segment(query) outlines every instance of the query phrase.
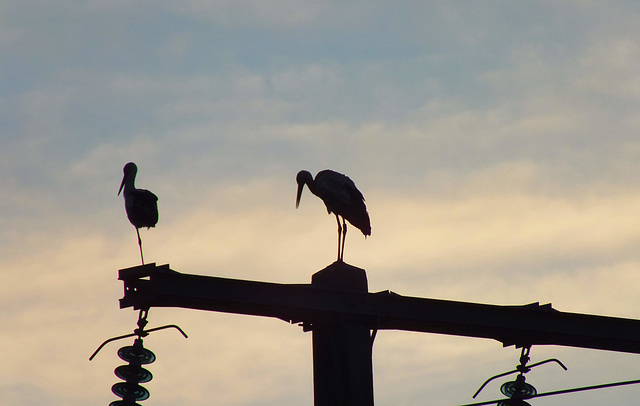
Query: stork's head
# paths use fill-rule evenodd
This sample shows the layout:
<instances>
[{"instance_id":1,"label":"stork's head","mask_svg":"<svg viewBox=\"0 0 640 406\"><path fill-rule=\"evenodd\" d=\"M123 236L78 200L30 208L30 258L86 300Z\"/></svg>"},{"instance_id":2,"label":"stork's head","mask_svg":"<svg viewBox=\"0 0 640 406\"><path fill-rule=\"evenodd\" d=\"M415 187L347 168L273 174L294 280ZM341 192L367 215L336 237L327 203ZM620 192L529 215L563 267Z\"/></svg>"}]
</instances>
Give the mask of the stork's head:
<instances>
[{"instance_id":1,"label":"stork's head","mask_svg":"<svg viewBox=\"0 0 640 406\"><path fill-rule=\"evenodd\" d=\"M134 182L136 174L137 174L137 167L134 162L130 162L125 165L123 169L124 175L119 190L118 194L119 196L122 191L122 190L125 186L125 184L130 182L130 185L133 186L133 182Z\"/></svg>"},{"instance_id":2,"label":"stork's head","mask_svg":"<svg viewBox=\"0 0 640 406\"><path fill-rule=\"evenodd\" d=\"M305 170L299 171L296 177L296 181L298 185L296 201L296 208L298 208L302 193L304 185L307 184L310 188L313 182L313 178L310 172Z\"/></svg>"}]
</instances>

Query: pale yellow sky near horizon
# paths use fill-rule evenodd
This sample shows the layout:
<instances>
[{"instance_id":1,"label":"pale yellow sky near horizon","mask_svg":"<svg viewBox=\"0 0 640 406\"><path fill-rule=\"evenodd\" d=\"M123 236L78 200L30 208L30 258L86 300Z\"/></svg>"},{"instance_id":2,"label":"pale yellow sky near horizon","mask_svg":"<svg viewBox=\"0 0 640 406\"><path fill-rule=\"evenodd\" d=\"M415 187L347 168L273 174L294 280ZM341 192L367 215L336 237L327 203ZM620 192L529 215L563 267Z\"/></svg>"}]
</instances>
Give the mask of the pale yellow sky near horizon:
<instances>
[{"instance_id":1,"label":"pale yellow sky near horizon","mask_svg":"<svg viewBox=\"0 0 640 406\"><path fill-rule=\"evenodd\" d=\"M138 314L117 308L123 293L116 271L140 263L136 237L117 192L125 162L135 161L139 168L137 185L159 195L160 219L156 228L142 231L146 259L185 273L285 283L309 283L312 274L335 261L336 224L319 199L307 192L295 210L295 175L302 168L314 173L329 168L350 175L365 196L373 231L367 240L352 226L347 237L344 261L367 270L370 291L392 290L402 295L508 305L545 302L562 311L640 319L640 215L640 150L638 113L640 106L640 6L634 2L395 2L191 1L180 3L74 1L27 3L9 0L0 15L0 51L6 58L0 68L0 281L0 362L0 395L12 406L108 404L117 399L110 389L115 382L116 350L132 340L109 344L91 363L87 358L104 339L133 331ZM171 331L153 333L144 343L157 354L147 405L234 406L313 404L311 334L278 320L175 309L151 309L148 325L179 324L189 335L188 340ZM488 340L384 330L376 338L373 363L376 405L464 405L487 377L515 368L520 351ZM532 349L532 362L559 357L570 370L543 365L527 376L540 392L637 378L637 355L540 345ZM532 400L532 405L635 405L639 388L628 387ZM485 389L480 399L499 399L499 382Z\"/></svg>"}]
</instances>

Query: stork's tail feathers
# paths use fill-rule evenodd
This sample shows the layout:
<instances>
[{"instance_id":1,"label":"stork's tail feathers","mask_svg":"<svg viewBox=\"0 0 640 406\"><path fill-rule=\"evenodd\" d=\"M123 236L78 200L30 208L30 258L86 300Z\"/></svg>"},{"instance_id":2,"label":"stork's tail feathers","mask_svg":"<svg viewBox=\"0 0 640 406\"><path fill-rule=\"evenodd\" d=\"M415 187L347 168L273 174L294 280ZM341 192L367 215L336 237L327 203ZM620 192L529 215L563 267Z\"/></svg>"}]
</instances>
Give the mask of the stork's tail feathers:
<instances>
[{"instance_id":1,"label":"stork's tail feathers","mask_svg":"<svg viewBox=\"0 0 640 406\"><path fill-rule=\"evenodd\" d=\"M348 218L349 222L359 229L364 235L366 237L371 235L371 230L370 219L367 212L363 211L361 214L354 218Z\"/></svg>"}]
</instances>

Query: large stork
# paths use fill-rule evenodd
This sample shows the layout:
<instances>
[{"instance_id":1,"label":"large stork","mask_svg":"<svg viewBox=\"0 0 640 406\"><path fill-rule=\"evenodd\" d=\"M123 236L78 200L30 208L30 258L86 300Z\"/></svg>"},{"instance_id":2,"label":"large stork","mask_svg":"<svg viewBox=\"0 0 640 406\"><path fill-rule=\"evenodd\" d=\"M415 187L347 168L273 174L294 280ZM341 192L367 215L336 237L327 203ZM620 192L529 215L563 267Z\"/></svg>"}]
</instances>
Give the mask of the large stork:
<instances>
[{"instance_id":1,"label":"large stork","mask_svg":"<svg viewBox=\"0 0 640 406\"><path fill-rule=\"evenodd\" d=\"M139 232L140 227L155 227L158 220L157 196L148 190L135 188L135 179L137 172L137 167L133 162L129 162L123 167L124 176L119 190L118 195L124 190L125 207L128 219L136 229L142 264L144 265L144 261L142 249L142 243Z\"/></svg>"},{"instance_id":2,"label":"large stork","mask_svg":"<svg viewBox=\"0 0 640 406\"><path fill-rule=\"evenodd\" d=\"M303 170L297 174L296 179L298 185L296 203L296 209L299 204L304 185L307 185L311 192L320 198L324 203L329 214L335 214L338 226L338 261L343 261L344 247L347 230L347 226L345 220L362 231L365 237L371 235L370 219L366 209L363 196L351 179L345 175L331 170L325 170L318 172L314 180L310 172Z\"/></svg>"}]
</instances>

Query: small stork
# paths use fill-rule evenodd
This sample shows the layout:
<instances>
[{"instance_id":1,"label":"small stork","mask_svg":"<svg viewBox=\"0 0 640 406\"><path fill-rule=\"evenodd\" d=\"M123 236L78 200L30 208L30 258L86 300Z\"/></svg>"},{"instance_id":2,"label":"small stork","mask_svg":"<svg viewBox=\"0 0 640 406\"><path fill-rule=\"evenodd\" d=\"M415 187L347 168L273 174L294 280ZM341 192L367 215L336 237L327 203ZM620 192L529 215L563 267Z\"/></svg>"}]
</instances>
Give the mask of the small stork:
<instances>
[{"instance_id":1,"label":"small stork","mask_svg":"<svg viewBox=\"0 0 640 406\"><path fill-rule=\"evenodd\" d=\"M123 167L124 176L119 190L118 195L124 190L125 207L128 219L136 229L142 263L144 266L144 261L142 249L142 243L139 232L140 227L155 227L158 220L157 196L148 190L142 189L136 189L134 184L137 171L137 167L133 162L129 162Z\"/></svg>"},{"instance_id":2,"label":"small stork","mask_svg":"<svg viewBox=\"0 0 640 406\"><path fill-rule=\"evenodd\" d=\"M336 217L338 226L338 261L343 262L344 247L347 230L346 220L361 231L366 237L371 235L370 219L366 209L363 196L351 179L345 175L331 170L324 170L318 173L314 179L309 171L303 170L297 174L296 179L298 185L296 203L296 208L298 208L304 185L307 185L311 192L320 198L324 203L329 214L334 213ZM342 225L340 219L342 217Z\"/></svg>"}]
</instances>

